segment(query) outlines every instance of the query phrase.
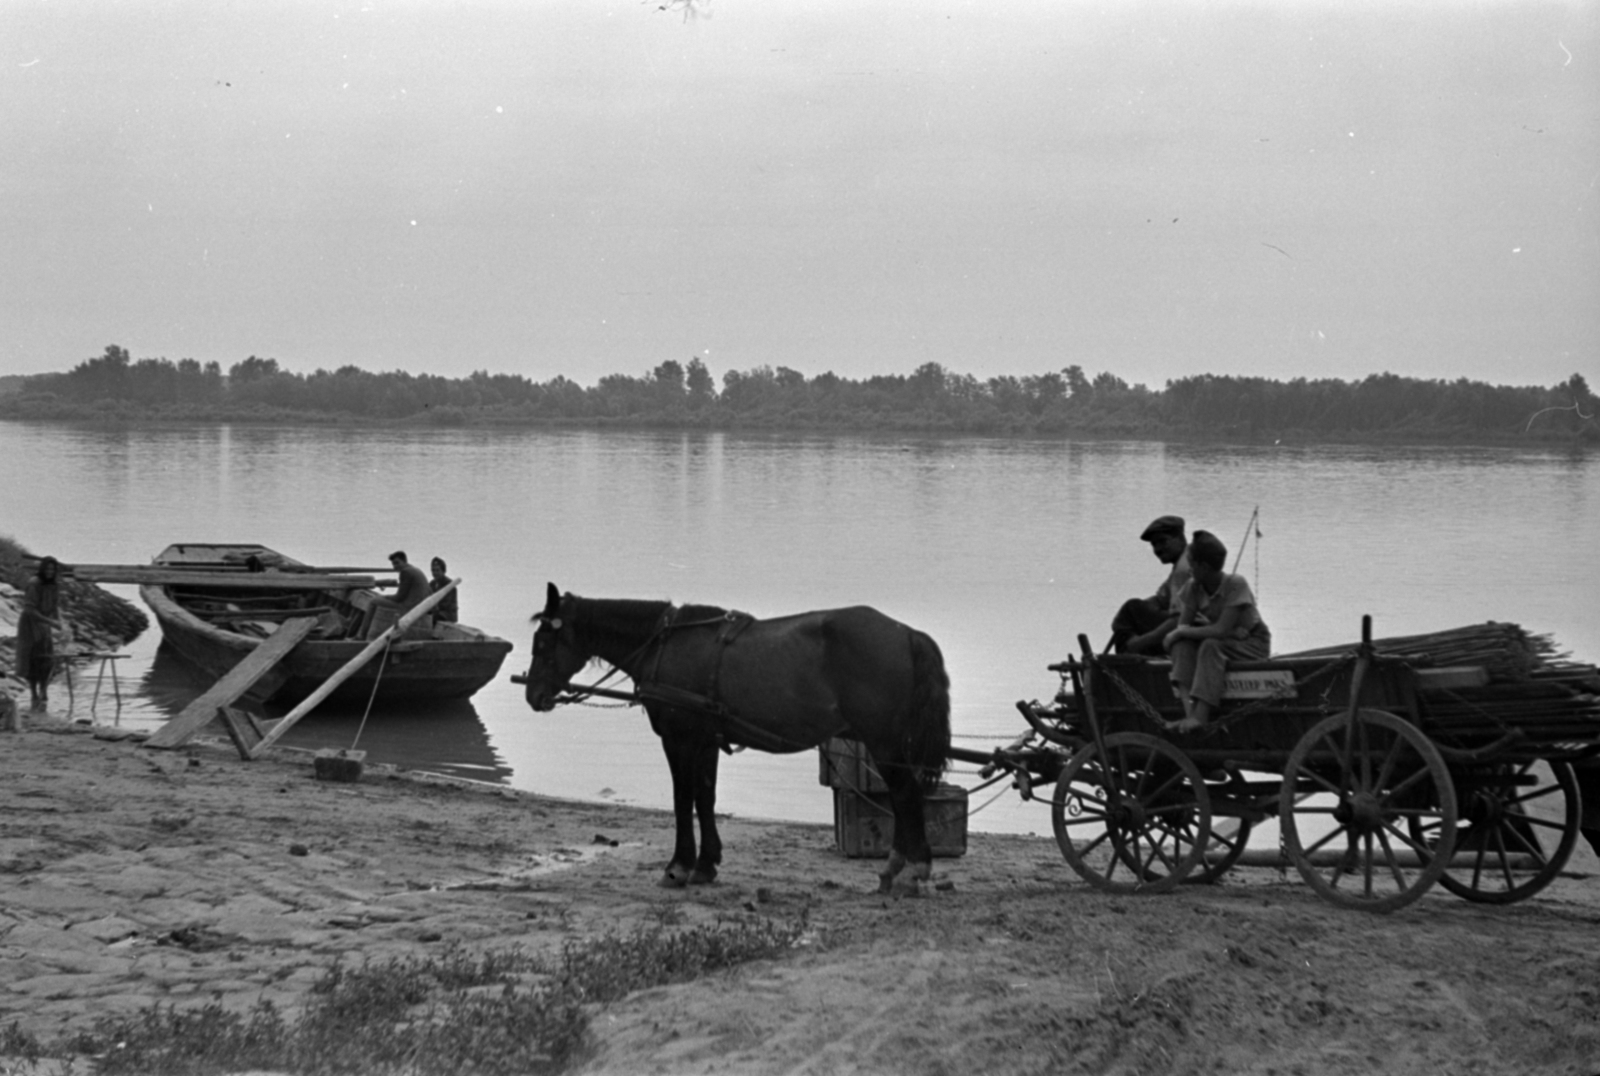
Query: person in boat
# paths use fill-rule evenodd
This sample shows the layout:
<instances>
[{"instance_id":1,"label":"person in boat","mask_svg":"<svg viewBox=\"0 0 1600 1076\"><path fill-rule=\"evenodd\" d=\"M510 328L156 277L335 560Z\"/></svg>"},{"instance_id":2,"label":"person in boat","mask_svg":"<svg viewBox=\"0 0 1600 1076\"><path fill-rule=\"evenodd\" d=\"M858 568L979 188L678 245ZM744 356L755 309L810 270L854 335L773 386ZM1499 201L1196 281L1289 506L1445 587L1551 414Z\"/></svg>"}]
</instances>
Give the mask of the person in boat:
<instances>
[{"instance_id":1,"label":"person in boat","mask_svg":"<svg viewBox=\"0 0 1600 1076\"><path fill-rule=\"evenodd\" d=\"M1178 624L1177 597L1191 576L1191 571L1183 517L1165 514L1148 525L1139 538L1148 543L1160 563L1170 566L1169 574L1152 597L1129 599L1119 610L1112 622L1111 649L1120 654L1161 655L1165 638Z\"/></svg>"},{"instance_id":2,"label":"person in boat","mask_svg":"<svg viewBox=\"0 0 1600 1076\"><path fill-rule=\"evenodd\" d=\"M458 591L452 590L434 607L433 614L436 621L455 623L459 620ZM430 592L437 592L450 582L447 572L447 563L441 558L436 556L431 559L431 578L429 582Z\"/></svg>"},{"instance_id":3,"label":"person in boat","mask_svg":"<svg viewBox=\"0 0 1600 1076\"><path fill-rule=\"evenodd\" d=\"M1228 660L1266 659L1270 653L1271 634L1259 611L1252 590L1243 576L1225 571L1227 551L1223 543L1208 531L1196 530L1187 549L1192 575L1178 596L1178 625L1166 634L1163 646L1172 658L1172 683L1184 705L1185 717L1168 725L1174 732L1191 732L1206 726L1221 699Z\"/></svg>"},{"instance_id":4,"label":"person in boat","mask_svg":"<svg viewBox=\"0 0 1600 1076\"><path fill-rule=\"evenodd\" d=\"M428 597L431 592L427 576L417 566L410 564L406 552L398 550L389 555L390 566L398 575L398 586L393 598L378 596L373 599L367 621L365 634L369 639L381 633L378 629L378 612L383 609L393 609L397 617L402 616Z\"/></svg>"},{"instance_id":5,"label":"person in boat","mask_svg":"<svg viewBox=\"0 0 1600 1076\"><path fill-rule=\"evenodd\" d=\"M18 624L15 652L16 672L29 686L32 708L38 709L48 705L48 686L53 673L55 659L52 629L67 630L60 616L58 575L60 565L54 556L45 556L40 560L34 576L26 585Z\"/></svg>"}]
</instances>

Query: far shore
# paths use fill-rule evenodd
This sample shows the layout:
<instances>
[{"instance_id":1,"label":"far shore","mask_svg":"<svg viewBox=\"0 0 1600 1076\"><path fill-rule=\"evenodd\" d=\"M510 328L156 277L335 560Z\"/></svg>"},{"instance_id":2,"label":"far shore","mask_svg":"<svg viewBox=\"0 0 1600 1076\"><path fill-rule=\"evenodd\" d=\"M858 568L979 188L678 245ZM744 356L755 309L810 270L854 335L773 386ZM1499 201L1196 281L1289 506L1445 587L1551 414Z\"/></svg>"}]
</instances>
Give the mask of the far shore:
<instances>
[{"instance_id":1,"label":"far shore","mask_svg":"<svg viewBox=\"0 0 1600 1076\"><path fill-rule=\"evenodd\" d=\"M1259 430L1167 427L1157 430L1095 426L1050 430L928 423L891 417L860 422L808 423L761 415L718 421L661 418L535 417L505 414L471 414L436 417L425 413L395 418L324 412L248 409L211 412L140 413L82 407L36 414L7 404L0 396L0 421L113 429L189 428L227 426L400 429L414 432L469 429L489 431L530 430L616 432L844 437L891 441L913 437L1090 442L1129 442L1317 448L1385 446L1396 448L1515 448L1558 449L1581 454L1600 448L1600 429L1589 435L1522 433L1489 434L1446 430L1344 432L1337 434L1299 430Z\"/></svg>"}]
</instances>

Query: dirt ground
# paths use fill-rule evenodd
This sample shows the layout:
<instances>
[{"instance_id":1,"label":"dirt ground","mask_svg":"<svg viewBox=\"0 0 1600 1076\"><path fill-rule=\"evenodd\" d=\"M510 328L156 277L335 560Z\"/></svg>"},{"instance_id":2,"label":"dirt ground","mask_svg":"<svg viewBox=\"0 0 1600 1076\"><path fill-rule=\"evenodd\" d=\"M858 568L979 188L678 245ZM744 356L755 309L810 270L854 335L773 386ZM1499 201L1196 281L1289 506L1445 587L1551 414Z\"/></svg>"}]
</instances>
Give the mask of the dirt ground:
<instances>
[{"instance_id":1,"label":"dirt ground","mask_svg":"<svg viewBox=\"0 0 1600 1076\"><path fill-rule=\"evenodd\" d=\"M922 898L893 900L875 893L877 863L840 856L826 827L729 818L722 877L713 887L664 891L655 884L669 847L669 818L657 812L556 800L369 768L357 784L315 780L309 756L290 752L250 764L215 742L164 753L78 731L0 734L0 1018L45 1036L159 1000L185 1004L217 999L245 1009L264 996L289 1009L332 961L438 952L441 946L557 948L567 939L755 916L805 919L809 929L792 955L682 985L643 991L595 1014L595 1053L582 1072L795 1074L1148 1073L1600 1074L1600 877L1588 852L1544 894L1511 908L1475 906L1439 890L1388 917L1342 910L1320 901L1291 871L1239 869L1222 884L1145 898L1103 895L1076 879L1048 839L972 834L966 856L935 861L935 887Z\"/></svg>"}]
</instances>

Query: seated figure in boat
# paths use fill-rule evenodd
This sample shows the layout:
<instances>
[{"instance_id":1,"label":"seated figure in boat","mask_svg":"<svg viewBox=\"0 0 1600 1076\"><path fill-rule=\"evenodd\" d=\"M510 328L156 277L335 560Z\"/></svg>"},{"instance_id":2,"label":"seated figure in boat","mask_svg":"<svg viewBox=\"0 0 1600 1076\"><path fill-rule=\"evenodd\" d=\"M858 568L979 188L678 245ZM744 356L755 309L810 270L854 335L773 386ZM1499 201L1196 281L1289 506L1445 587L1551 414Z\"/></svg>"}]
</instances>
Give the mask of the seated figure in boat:
<instances>
[{"instance_id":1,"label":"seated figure in boat","mask_svg":"<svg viewBox=\"0 0 1600 1076\"><path fill-rule=\"evenodd\" d=\"M459 619L458 590L451 590L433 609L433 617L437 622L456 623ZM450 582L447 572L447 563L440 557L436 556L430 561L431 577L429 584L430 592L437 592Z\"/></svg>"},{"instance_id":2,"label":"seated figure in boat","mask_svg":"<svg viewBox=\"0 0 1600 1076\"><path fill-rule=\"evenodd\" d=\"M406 553L398 550L390 554L390 565L398 574L398 586L394 598L374 597L368 616L365 633L366 638L376 638L387 628L379 614L384 610L393 610L396 618L401 617L428 597L431 592L427 577L420 568L409 563Z\"/></svg>"},{"instance_id":3,"label":"seated figure in boat","mask_svg":"<svg viewBox=\"0 0 1600 1076\"><path fill-rule=\"evenodd\" d=\"M1192 576L1185 534L1185 520L1180 516L1163 515L1152 522L1139 537L1150 545L1153 553L1162 564L1170 566L1169 574L1152 597L1131 599L1124 603L1113 620L1111 646L1116 653L1158 655L1162 654L1165 637L1178 625L1177 597Z\"/></svg>"},{"instance_id":4,"label":"seated figure in boat","mask_svg":"<svg viewBox=\"0 0 1600 1076\"><path fill-rule=\"evenodd\" d=\"M1185 717L1169 726L1174 732L1193 732L1208 723L1222 696L1228 659L1253 660L1269 658L1271 637L1249 585L1242 575L1225 572L1227 551L1223 543L1208 531L1197 530L1187 548L1192 576L1178 596L1178 624L1165 635L1164 646L1173 661L1171 680L1184 705Z\"/></svg>"}]
</instances>

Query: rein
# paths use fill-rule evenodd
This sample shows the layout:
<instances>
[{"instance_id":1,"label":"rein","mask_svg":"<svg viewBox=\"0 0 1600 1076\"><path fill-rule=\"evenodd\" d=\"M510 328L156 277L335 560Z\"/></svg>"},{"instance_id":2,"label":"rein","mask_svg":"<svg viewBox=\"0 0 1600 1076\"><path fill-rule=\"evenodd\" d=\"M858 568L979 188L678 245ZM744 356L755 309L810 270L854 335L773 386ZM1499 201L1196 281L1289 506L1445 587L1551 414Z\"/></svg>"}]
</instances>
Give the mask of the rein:
<instances>
[{"instance_id":1,"label":"rein","mask_svg":"<svg viewBox=\"0 0 1600 1076\"><path fill-rule=\"evenodd\" d=\"M748 614L730 610L714 616L685 621L676 620L681 610L669 603L651 635L621 662L613 663L610 671L594 685L571 685L554 700L558 704L581 702L593 696L615 699L629 705L659 704L702 715L713 723L726 751L737 749L728 744L730 732L749 740L762 741L782 738L745 720L720 700L720 676L726 647L755 619ZM726 629L717 641L716 656L711 669L710 692L706 694L659 683L666 638L672 631L719 626ZM627 672L634 682L634 690L630 692L605 687L604 683L619 672ZM649 674L629 672L629 668L647 664L651 666ZM575 630L579 621L575 609L572 621ZM652 647L655 659L649 661ZM795 742L796 747L810 746Z\"/></svg>"},{"instance_id":2,"label":"rein","mask_svg":"<svg viewBox=\"0 0 1600 1076\"><path fill-rule=\"evenodd\" d=\"M719 646L712 679L712 693L709 697L685 690L652 683L659 675L666 637L672 632L684 629L749 622L748 616L732 611L712 617L680 622L676 618L681 609L668 603L654 631L631 653L619 662L612 663L611 668L595 685L568 685L568 689L554 698L557 704L578 703L594 696L616 699L634 705L658 702L684 709L695 710L713 717L736 722L737 718L716 699L723 649ZM650 679L630 672L635 686L632 693L604 687L607 680L644 661L653 647L656 653ZM575 610L572 620L573 629L577 630L578 620Z\"/></svg>"}]
</instances>

